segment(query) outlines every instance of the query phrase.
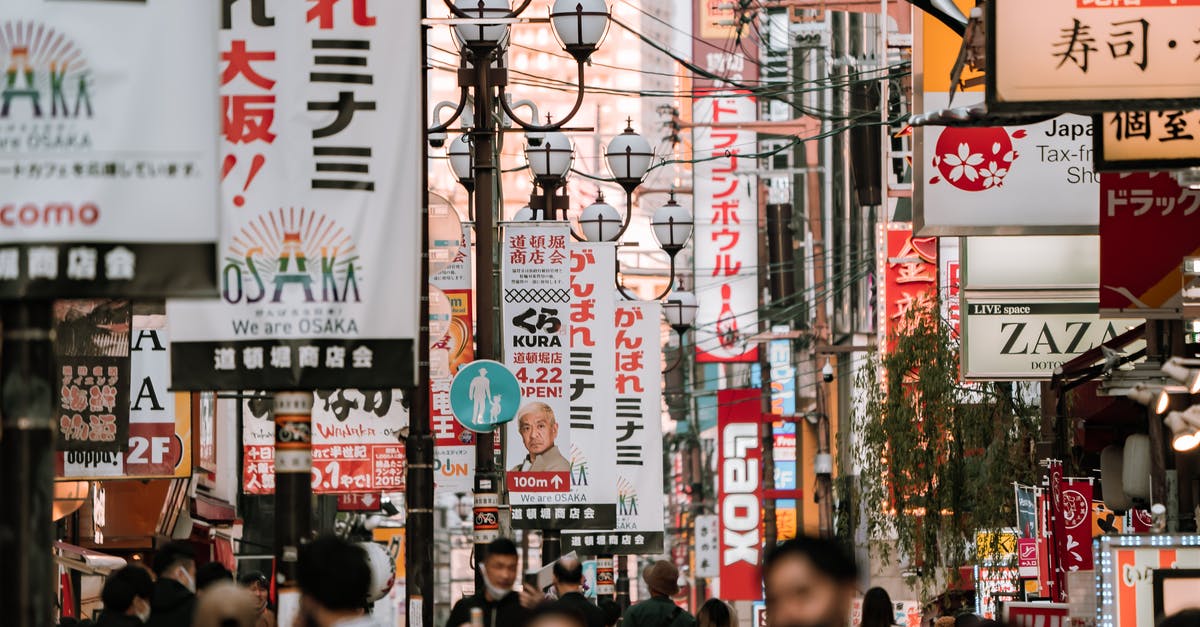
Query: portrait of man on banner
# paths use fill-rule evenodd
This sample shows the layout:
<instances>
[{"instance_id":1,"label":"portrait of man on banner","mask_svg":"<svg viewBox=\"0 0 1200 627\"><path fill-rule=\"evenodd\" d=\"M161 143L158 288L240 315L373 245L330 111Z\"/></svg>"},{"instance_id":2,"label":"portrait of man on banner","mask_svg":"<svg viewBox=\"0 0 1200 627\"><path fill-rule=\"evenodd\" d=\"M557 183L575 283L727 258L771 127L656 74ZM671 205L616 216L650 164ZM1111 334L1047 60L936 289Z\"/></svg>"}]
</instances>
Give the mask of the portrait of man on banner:
<instances>
[{"instance_id":1,"label":"portrait of man on banner","mask_svg":"<svg viewBox=\"0 0 1200 627\"><path fill-rule=\"evenodd\" d=\"M553 409L545 403L537 401L526 404L521 409L517 416L518 429L528 455L511 468L509 472L570 472L570 463L561 453L556 443L559 429Z\"/></svg>"}]
</instances>

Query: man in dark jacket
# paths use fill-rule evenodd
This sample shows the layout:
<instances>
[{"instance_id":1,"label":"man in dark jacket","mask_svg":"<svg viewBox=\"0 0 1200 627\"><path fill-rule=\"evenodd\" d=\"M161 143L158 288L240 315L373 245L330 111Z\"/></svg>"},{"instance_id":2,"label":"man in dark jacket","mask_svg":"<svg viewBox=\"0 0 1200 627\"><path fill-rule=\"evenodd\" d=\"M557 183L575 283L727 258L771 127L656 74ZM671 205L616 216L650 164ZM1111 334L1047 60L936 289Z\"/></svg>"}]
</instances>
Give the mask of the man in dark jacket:
<instances>
[{"instance_id":1,"label":"man in dark jacket","mask_svg":"<svg viewBox=\"0 0 1200 627\"><path fill-rule=\"evenodd\" d=\"M674 603L669 597L679 592L678 582L679 572L675 565L666 561L657 561L645 570L642 577L650 591L651 597L632 606L626 611L622 623L624 627L696 627L696 620L692 615Z\"/></svg>"},{"instance_id":2,"label":"man in dark jacket","mask_svg":"<svg viewBox=\"0 0 1200 627\"><path fill-rule=\"evenodd\" d=\"M522 596L512 590L516 580L518 567L518 556L515 544L507 538L498 538L489 544L481 565L484 585L483 590L460 600L453 607L445 627L461 627L470 624L472 608L481 608L483 627L521 627L527 618L528 610L522 602Z\"/></svg>"},{"instance_id":3,"label":"man in dark jacket","mask_svg":"<svg viewBox=\"0 0 1200 627\"><path fill-rule=\"evenodd\" d=\"M150 613L150 605L154 590L154 583L148 571L140 566L127 566L110 574L106 580L101 593L104 609L95 627L141 627Z\"/></svg>"},{"instance_id":4,"label":"man in dark jacket","mask_svg":"<svg viewBox=\"0 0 1200 627\"><path fill-rule=\"evenodd\" d=\"M171 541L159 548L154 557L153 565L158 578L155 585L154 596L151 603L151 616L147 623L148 627L190 627L193 621L196 602L195 591L196 566L194 549L189 543L180 541Z\"/></svg>"},{"instance_id":5,"label":"man in dark jacket","mask_svg":"<svg viewBox=\"0 0 1200 627\"><path fill-rule=\"evenodd\" d=\"M587 627L606 627L606 618L602 610L586 598L583 592L583 573L581 561L573 557L563 557L554 563L553 568L554 583L559 605L579 613L584 619Z\"/></svg>"}]
</instances>

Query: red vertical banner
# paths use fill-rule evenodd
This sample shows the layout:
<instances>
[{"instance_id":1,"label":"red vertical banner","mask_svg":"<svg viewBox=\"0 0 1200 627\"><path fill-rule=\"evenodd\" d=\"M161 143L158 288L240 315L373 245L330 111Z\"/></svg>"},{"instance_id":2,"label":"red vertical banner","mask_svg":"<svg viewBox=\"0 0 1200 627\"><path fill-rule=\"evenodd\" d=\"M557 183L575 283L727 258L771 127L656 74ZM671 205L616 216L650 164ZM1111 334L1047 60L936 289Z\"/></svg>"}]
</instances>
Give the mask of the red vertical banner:
<instances>
[{"instance_id":1,"label":"red vertical banner","mask_svg":"<svg viewBox=\"0 0 1200 627\"><path fill-rule=\"evenodd\" d=\"M1061 572L1071 572L1081 570L1091 570L1093 566L1092 537L1092 497L1093 489L1091 483L1085 480L1066 479L1061 477L1061 466L1059 466L1056 515L1062 534L1057 539Z\"/></svg>"},{"instance_id":2,"label":"red vertical banner","mask_svg":"<svg viewBox=\"0 0 1200 627\"><path fill-rule=\"evenodd\" d=\"M1061 461L1050 461L1048 469L1051 492L1050 505L1051 536L1054 547L1053 564L1050 575L1052 595L1055 601L1066 602L1066 581L1065 572L1063 567L1067 533L1063 513L1063 471Z\"/></svg>"},{"instance_id":3,"label":"red vertical banner","mask_svg":"<svg viewBox=\"0 0 1200 627\"><path fill-rule=\"evenodd\" d=\"M913 236L911 223L890 223L879 227L880 266L878 275L884 278L880 284L878 329L880 334L880 345L889 351L894 347L897 335L903 332L910 311L926 308L932 311L937 302L938 246L937 237L918 238Z\"/></svg>"},{"instance_id":4,"label":"red vertical banner","mask_svg":"<svg viewBox=\"0 0 1200 627\"><path fill-rule=\"evenodd\" d=\"M759 568L762 550L760 527L762 520L761 500L762 455L759 425L761 418L760 389L722 389L718 393L718 451L720 467L718 473L718 509L721 535L720 586L722 599L729 601L762 599L762 590Z\"/></svg>"}]
</instances>

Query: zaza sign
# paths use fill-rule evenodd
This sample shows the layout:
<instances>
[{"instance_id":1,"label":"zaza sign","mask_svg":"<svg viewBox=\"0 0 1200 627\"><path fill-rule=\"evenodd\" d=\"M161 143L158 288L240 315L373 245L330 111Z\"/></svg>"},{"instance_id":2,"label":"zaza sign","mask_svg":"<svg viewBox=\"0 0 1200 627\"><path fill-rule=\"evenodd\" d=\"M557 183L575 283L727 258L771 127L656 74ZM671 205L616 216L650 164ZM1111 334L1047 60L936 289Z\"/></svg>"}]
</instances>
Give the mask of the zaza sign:
<instances>
[{"instance_id":1,"label":"zaza sign","mask_svg":"<svg viewBox=\"0 0 1200 627\"><path fill-rule=\"evenodd\" d=\"M1049 379L1058 366L1140 324L1141 320L1101 319L1098 314L1098 305L1094 298L1086 300L1047 297L1043 294L1033 297L1015 295L980 297L966 294L962 309L963 369L966 379L985 380L1028 380Z\"/></svg>"},{"instance_id":2,"label":"zaza sign","mask_svg":"<svg viewBox=\"0 0 1200 627\"><path fill-rule=\"evenodd\" d=\"M762 594L759 567L761 555L761 465L762 453L759 432L761 393L759 389L730 389L718 391L718 417L720 465L718 494L720 525L720 572L722 597L728 600L759 600Z\"/></svg>"}]
</instances>

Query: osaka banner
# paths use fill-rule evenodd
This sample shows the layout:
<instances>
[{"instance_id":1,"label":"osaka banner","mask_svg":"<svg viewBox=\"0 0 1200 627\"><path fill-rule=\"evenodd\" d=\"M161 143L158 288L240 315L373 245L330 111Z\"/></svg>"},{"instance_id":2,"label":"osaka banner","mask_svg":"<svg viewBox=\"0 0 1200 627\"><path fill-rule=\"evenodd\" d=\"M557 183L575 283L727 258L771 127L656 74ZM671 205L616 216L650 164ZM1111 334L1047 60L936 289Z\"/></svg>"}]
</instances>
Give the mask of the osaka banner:
<instances>
[{"instance_id":1,"label":"osaka banner","mask_svg":"<svg viewBox=\"0 0 1200 627\"><path fill-rule=\"evenodd\" d=\"M508 426L508 483L514 528L607 529L616 523L616 488L605 476L619 454L614 452L615 427L604 411L610 408L614 381L613 330L611 324L615 310L615 291L610 289L616 249L610 244L566 244L569 233L564 223L507 228L505 234L504 315L507 362L522 386L522 406L515 421ZM566 279L567 292L558 292L561 279ZM567 350L555 347L560 338ZM559 353L566 358L559 367Z\"/></svg>"},{"instance_id":2,"label":"osaka banner","mask_svg":"<svg viewBox=\"0 0 1200 627\"><path fill-rule=\"evenodd\" d=\"M430 360L431 392L431 427L435 443L435 491L449 493L469 493L473 492L474 456L474 436L454 418L450 403L450 384L458 368L474 360L473 338L471 248L468 238L471 232L469 227L465 227L459 249L451 263L430 278L430 284L443 292L450 303L451 317L446 335L442 339L431 340Z\"/></svg>"},{"instance_id":3,"label":"osaka banner","mask_svg":"<svg viewBox=\"0 0 1200 627\"><path fill-rule=\"evenodd\" d=\"M757 389L729 389L718 391L718 491L718 513L720 517L721 545L720 573L722 598L726 600L758 600L762 598L761 578L759 574L762 544L760 530L761 518L761 470L762 451L760 434L761 392Z\"/></svg>"},{"instance_id":4,"label":"osaka banner","mask_svg":"<svg viewBox=\"0 0 1200 627\"><path fill-rule=\"evenodd\" d=\"M57 411L59 428L58 449L70 451L124 451L128 446L129 420L131 304L126 300L68 300L54 302L55 355L60 384L57 393Z\"/></svg>"},{"instance_id":5,"label":"osaka banner","mask_svg":"<svg viewBox=\"0 0 1200 627\"><path fill-rule=\"evenodd\" d=\"M177 333L173 357L173 386L183 389L309 390L343 388L388 389L415 385L415 339L418 325L421 181L421 105L411 92L420 83L419 4L408 2L281 4L263 16L258 3L225 3L219 59L223 108L220 269L220 300L167 303Z\"/></svg>"},{"instance_id":6,"label":"osaka banner","mask_svg":"<svg viewBox=\"0 0 1200 627\"><path fill-rule=\"evenodd\" d=\"M48 2L44 0L5 0L0 23L0 66L6 73L0 92L0 278L0 299L70 297L164 297L168 295L210 295L214 293L217 231L217 87L214 72L218 2Z\"/></svg>"},{"instance_id":7,"label":"osaka banner","mask_svg":"<svg viewBox=\"0 0 1200 627\"><path fill-rule=\"evenodd\" d=\"M663 511L665 506L662 485L663 476L661 362L661 306L658 302L620 301L616 304L615 330L616 359L615 406L615 473L601 472L596 475L609 481L616 493L617 513L615 529L593 533L563 534L568 547L583 554L661 554L664 549Z\"/></svg>"},{"instance_id":8,"label":"osaka banner","mask_svg":"<svg viewBox=\"0 0 1200 627\"><path fill-rule=\"evenodd\" d=\"M59 451L56 455L56 477L60 479L85 480L172 478L190 477L192 473L191 400L189 393L168 392L170 342L168 324L161 312L145 315L135 313L132 317L132 337L130 351L130 374L125 383L129 396L129 432L126 451Z\"/></svg>"},{"instance_id":9,"label":"osaka banner","mask_svg":"<svg viewBox=\"0 0 1200 627\"><path fill-rule=\"evenodd\" d=\"M695 75L693 83L698 96L693 102L693 175L695 230L694 238L695 290L699 303L695 325L697 360L703 362L754 362L757 358L757 345L745 343L745 339L758 331L758 202L757 179L752 173L756 166L757 137L755 131L738 129L735 124L757 120L756 100L737 86L758 81L757 41L741 38L735 28L717 25L724 20L736 18L732 9L717 9L712 1L699 0L693 4L693 27L695 34L692 57L709 75Z\"/></svg>"}]
</instances>

